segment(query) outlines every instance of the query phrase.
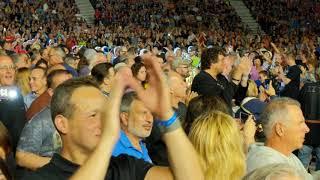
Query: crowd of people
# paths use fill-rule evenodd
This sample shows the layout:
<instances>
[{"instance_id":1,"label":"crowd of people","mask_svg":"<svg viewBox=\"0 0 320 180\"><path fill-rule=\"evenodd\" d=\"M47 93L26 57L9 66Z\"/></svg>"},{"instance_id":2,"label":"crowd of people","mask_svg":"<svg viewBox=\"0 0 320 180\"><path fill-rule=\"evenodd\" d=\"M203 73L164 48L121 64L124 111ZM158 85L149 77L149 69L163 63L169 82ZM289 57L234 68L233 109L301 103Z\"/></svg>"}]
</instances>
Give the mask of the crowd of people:
<instances>
[{"instance_id":1,"label":"crowd of people","mask_svg":"<svg viewBox=\"0 0 320 180\"><path fill-rule=\"evenodd\" d=\"M228 2L217 0L213 3L180 1L167 3L160 1L130 0L112 1L91 0L95 9L96 24L91 26L77 16L78 11L74 1L61 0L27 1L14 0L1 2L0 45L0 166L3 179L153 179L249 179L320 179L320 143L318 139L320 119L320 70L319 65L320 47L315 26L305 31L284 29L268 35L252 35L242 23ZM253 1L245 1L259 19L272 19L266 28L272 27L270 23L287 21L290 16L300 16L302 12L285 14L285 8L294 9L292 3L285 7L283 2L276 3L286 17L273 16L269 10L263 15L262 5L267 9L273 8L273 1L264 1L261 6ZM316 166L309 166L315 154ZM307 24L300 21L301 28Z\"/></svg>"},{"instance_id":2,"label":"crowd of people","mask_svg":"<svg viewBox=\"0 0 320 180\"><path fill-rule=\"evenodd\" d=\"M318 26L319 22L320 10L320 2L312 0L300 1L296 0L282 1L271 0L265 1L261 1L245 0L246 4L262 27L266 32L272 33L276 35L281 34L286 34L296 30L301 31L315 32L319 32L319 28Z\"/></svg>"}]
</instances>

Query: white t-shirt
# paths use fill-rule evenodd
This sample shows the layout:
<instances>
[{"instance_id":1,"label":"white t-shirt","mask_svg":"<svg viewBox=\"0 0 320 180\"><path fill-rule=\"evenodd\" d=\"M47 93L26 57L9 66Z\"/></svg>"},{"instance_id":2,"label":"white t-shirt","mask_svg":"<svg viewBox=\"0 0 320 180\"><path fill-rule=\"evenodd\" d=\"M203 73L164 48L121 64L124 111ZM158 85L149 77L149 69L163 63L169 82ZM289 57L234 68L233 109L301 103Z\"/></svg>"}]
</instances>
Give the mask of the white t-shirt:
<instances>
[{"instance_id":1,"label":"white t-shirt","mask_svg":"<svg viewBox=\"0 0 320 180\"><path fill-rule=\"evenodd\" d=\"M306 179L311 180L313 179L312 175L308 173L301 162L295 155L291 153L289 156L285 156L285 155L269 147L265 146L259 146L255 144L254 144L250 146L249 151L247 157L247 173L249 173L256 169L270 164L279 163L286 163L288 164L305 174Z\"/></svg>"}]
</instances>

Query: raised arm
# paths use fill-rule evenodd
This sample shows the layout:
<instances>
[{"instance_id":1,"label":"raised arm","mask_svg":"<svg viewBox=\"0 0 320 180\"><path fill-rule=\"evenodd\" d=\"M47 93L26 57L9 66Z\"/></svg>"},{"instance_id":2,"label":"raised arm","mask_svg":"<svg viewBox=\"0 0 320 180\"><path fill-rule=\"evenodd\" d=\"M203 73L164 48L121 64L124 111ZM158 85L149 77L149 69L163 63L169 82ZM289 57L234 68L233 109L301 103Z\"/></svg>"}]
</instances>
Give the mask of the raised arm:
<instances>
[{"instance_id":1,"label":"raised arm","mask_svg":"<svg viewBox=\"0 0 320 180\"><path fill-rule=\"evenodd\" d=\"M129 86L136 91L139 97L151 111L155 114L156 118L165 121L172 118L174 113L170 104L169 89L159 66L151 55L145 55L144 60L150 78L148 88L144 89L137 83L126 73L117 73L119 76L113 85L110 101L107 103L104 121L102 137L99 144L93 153L86 162L72 177L71 179L81 180L84 179L104 179L109 163L113 147L119 136L120 127L118 117L119 119L119 110L121 98L123 91L126 86ZM182 129L177 118L175 121L166 131L163 136L165 142L168 148L170 167L152 167L147 173L145 179L149 180L166 179L179 179L183 180L194 179L200 180L204 179L198 158L195 150Z\"/></svg>"},{"instance_id":2,"label":"raised arm","mask_svg":"<svg viewBox=\"0 0 320 180\"><path fill-rule=\"evenodd\" d=\"M192 180L196 179L199 180L204 179L203 173L199 162L197 154L194 148L181 127L178 119L176 117L174 121L172 121L174 118L174 113L171 107L170 102L169 89L166 82L161 70L159 66L155 62L153 56L145 56L144 61L150 78L149 81L149 86L146 90L141 88L141 86L136 87L137 93L140 98L146 105L155 115L156 119L160 120L161 124L165 124L170 121L174 123L168 126L162 127L163 131L163 139L167 146L170 166L169 169L167 168L154 167L149 170L145 178L147 180L151 180L164 179L172 179L172 178L180 180Z\"/></svg>"},{"instance_id":3,"label":"raised arm","mask_svg":"<svg viewBox=\"0 0 320 180\"><path fill-rule=\"evenodd\" d=\"M129 81L127 76L129 76L124 72L119 72L116 76L113 85L108 102L106 102L105 111L102 118L103 130L100 141L93 153L92 153L88 159L70 179L73 180L103 180L106 175L110 160L114 146L117 141L119 137L120 130L119 109L122 95L127 82Z\"/></svg>"}]
</instances>

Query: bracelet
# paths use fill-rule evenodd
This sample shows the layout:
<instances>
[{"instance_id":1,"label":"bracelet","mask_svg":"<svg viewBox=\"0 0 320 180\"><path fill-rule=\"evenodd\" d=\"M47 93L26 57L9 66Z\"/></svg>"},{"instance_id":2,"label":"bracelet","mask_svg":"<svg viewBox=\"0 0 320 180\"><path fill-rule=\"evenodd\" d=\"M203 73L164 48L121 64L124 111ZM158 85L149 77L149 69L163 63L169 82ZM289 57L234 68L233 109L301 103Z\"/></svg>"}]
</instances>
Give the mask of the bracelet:
<instances>
[{"instance_id":1,"label":"bracelet","mask_svg":"<svg viewBox=\"0 0 320 180\"><path fill-rule=\"evenodd\" d=\"M156 124L159 129L161 134L165 134L166 133L171 132L181 127L181 124L177 113L175 111L174 113L170 119L166 121L156 121Z\"/></svg>"},{"instance_id":2,"label":"bracelet","mask_svg":"<svg viewBox=\"0 0 320 180\"><path fill-rule=\"evenodd\" d=\"M167 127L159 125L157 126L159 129L161 135L174 131L180 128L181 128L181 124L179 119L178 118L168 127Z\"/></svg>"},{"instance_id":3,"label":"bracelet","mask_svg":"<svg viewBox=\"0 0 320 180\"><path fill-rule=\"evenodd\" d=\"M174 113L170 119L165 121L160 120L156 121L157 125L164 126L164 127L168 127L172 125L178 118L178 115L175 111Z\"/></svg>"}]
</instances>

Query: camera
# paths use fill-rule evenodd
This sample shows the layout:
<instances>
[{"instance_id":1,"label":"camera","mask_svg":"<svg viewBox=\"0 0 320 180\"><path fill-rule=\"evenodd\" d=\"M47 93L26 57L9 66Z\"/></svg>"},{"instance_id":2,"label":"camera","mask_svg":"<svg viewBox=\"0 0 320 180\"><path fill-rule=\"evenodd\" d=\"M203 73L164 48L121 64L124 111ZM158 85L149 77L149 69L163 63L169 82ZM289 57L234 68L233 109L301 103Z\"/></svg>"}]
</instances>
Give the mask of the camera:
<instances>
[{"instance_id":1,"label":"camera","mask_svg":"<svg viewBox=\"0 0 320 180\"><path fill-rule=\"evenodd\" d=\"M18 90L14 87L4 86L0 86L0 101L3 100L9 100L16 99L18 96Z\"/></svg>"}]
</instances>

